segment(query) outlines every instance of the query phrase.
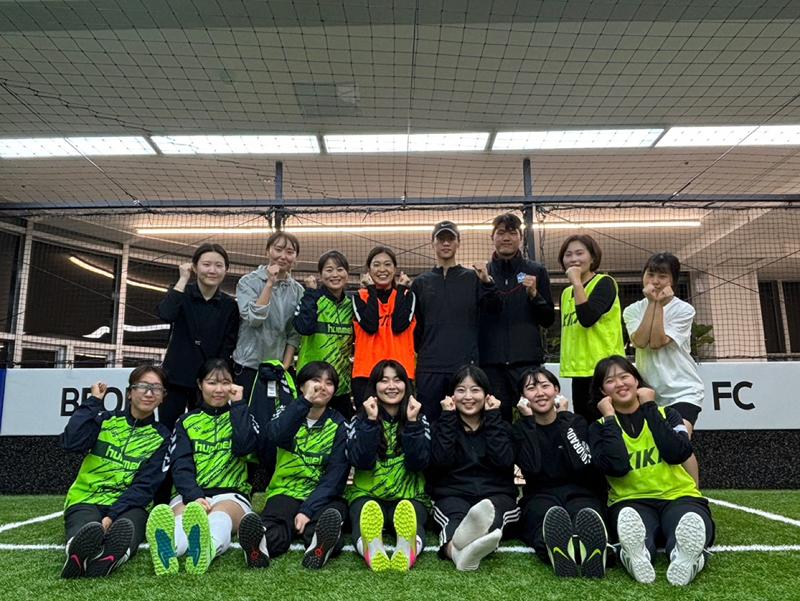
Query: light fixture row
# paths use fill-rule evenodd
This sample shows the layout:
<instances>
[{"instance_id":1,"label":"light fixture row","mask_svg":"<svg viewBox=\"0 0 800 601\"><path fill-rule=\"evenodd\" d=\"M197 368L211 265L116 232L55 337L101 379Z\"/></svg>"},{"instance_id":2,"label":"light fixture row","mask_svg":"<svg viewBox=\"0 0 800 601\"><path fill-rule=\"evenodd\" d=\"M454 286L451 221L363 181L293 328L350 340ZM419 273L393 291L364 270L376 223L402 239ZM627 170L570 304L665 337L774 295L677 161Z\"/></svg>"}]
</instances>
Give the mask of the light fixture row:
<instances>
[{"instance_id":1,"label":"light fixture row","mask_svg":"<svg viewBox=\"0 0 800 601\"><path fill-rule=\"evenodd\" d=\"M137 136L0 139L0 159L93 156L226 154L321 154L319 138L313 135L193 135L189 136L153 136L149 138ZM800 125L773 125L767 126L699 127L673 127L667 130L657 128L508 132L498 132L491 142L491 151L549 150L632 148L758 146L800 145ZM481 152L487 150L491 134L484 132L468 133L394 134L359 135L324 135L323 140L328 154L358 154L424 152Z\"/></svg>"},{"instance_id":2,"label":"light fixture row","mask_svg":"<svg viewBox=\"0 0 800 601\"><path fill-rule=\"evenodd\" d=\"M97 267L86 262L75 256L70 256L69 261L83 269L110 279L115 279L115 275L110 271ZM126 281L127 285L160 292L167 292L168 288L135 281L128 279Z\"/></svg>"},{"instance_id":3,"label":"light fixture row","mask_svg":"<svg viewBox=\"0 0 800 601\"><path fill-rule=\"evenodd\" d=\"M318 234L357 233L399 233L432 232L434 224L427 225L379 225L371 226L359 225L307 226L285 227L283 231L294 234ZM569 229L627 229L650 228L676 228L701 227L701 221L665 220L664 221L594 222L583 222L579 223L561 222L539 224L535 227L564 230ZM268 235L274 232L273 228L204 227L187 227L183 228L155 227L155 228L137 228L138 235ZM460 231L492 231L492 224L462 224L458 226Z\"/></svg>"}]
</instances>

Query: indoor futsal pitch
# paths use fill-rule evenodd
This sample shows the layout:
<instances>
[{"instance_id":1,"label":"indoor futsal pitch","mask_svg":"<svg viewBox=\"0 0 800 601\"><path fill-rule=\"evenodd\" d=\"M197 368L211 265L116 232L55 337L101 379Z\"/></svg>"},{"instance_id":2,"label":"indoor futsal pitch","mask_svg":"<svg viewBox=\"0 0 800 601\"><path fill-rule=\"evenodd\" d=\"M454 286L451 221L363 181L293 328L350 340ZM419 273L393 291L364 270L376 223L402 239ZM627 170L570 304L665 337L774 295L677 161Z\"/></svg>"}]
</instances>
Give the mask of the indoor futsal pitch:
<instances>
[{"instance_id":1,"label":"indoor futsal pitch","mask_svg":"<svg viewBox=\"0 0 800 601\"><path fill-rule=\"evenodd\" d=\"M504 542L499 551L483 561L477 573L458 573L450 562L440 561L435 551L436 537L430 532L427 550L409 573L371 573L349 545L341 556L333 559L322 571L312 572L301 568L302 553L297 543L289 553L274 560L268 570L248 571L237 544L214 562L206 575L192 576L181 572L177 577L155 577L149 553L144 547L135 559L107 579L64 581L59 577L64 558L63 543L62 496L0 496L0 589L3 601L31 599L182 601L192 599L207 601L312 599L379 600L411 599L512 601L517 600L612 600L617 601L662 599L745 600L800 600L800 491L752 491L710 490L704 492L712 501L712 511L717 524L717 541L707 567L690 586L680 590L668 584L665 577L667 562L662 554L656 564L657 579L655 585L636 584L620 566L609 571L604 581L560 580L518 541ZM255 496L257 510L264 504L263 495Z\"/></svg>"}]
</instances>

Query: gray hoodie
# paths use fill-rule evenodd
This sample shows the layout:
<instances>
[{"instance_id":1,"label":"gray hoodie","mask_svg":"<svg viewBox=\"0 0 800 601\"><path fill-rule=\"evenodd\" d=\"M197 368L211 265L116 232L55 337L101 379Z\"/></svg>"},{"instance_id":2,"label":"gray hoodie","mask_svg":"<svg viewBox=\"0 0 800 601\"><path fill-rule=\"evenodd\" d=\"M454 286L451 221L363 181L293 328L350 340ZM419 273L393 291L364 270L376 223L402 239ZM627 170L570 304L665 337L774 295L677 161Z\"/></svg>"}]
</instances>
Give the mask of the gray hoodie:
<instances>
[{"instance_id":1,"label":"gray hoodie","mask_svg":"<svg viewBox=\"0 0 800 601\"><path fill-rule=\"evenodd\" d=\"M266 266L261 265L258 269L242 277L237 284L237 301L241 319L237 344L233 354L233 359L237 364L256 369L263 360L283 360L286 345L291 345L298 349L302 337L294 330L292 322L295 311L304 293L304 287L289 275L284 280L276 280L268 306L259 306L255 304L265 287L268 280Z\"/></svg>"}]
</instances>

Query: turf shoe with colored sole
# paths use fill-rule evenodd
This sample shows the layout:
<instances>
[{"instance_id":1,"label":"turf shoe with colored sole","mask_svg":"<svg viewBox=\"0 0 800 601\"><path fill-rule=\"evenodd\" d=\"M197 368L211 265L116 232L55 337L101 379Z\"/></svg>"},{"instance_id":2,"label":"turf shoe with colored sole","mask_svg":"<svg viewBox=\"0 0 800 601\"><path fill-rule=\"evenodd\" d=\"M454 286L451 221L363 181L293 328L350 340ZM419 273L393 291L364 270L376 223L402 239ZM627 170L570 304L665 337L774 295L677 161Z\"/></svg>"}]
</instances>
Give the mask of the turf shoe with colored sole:
<instances>
[{"instance_id":1,"label":"turf shoe with colored sole","mask_svg":"<svg viewBox=\"0 0 800 601\"><path fill-rule=\"evenodd\" d=\"M397 504L394 515L393 521L397 537L396 549L390 561L390 569L397 571L407 571L415 564L417 557L417 517L412 502L404 499Z\"/></svg>"},{"instance_id":2,"label":"turf shoe with colored sole","mask_svg":"<svg viewBox=\"0 0 800 601\"><path fill-rule=\"evenodd\" d=\"M706 538L706 529L705 524L701 516L694 512L689 512L680 519L675 532L675 546L671 552L670 561L666 576L669 583L678 586L685 586L689 584L704 566L705 562L704 553Z\"/></svg>"},{"instance_id":3,"label":"turf shoe with colored sole","mask_svg":"<svg viewBox=\"0 0 800 601\"><path fill-rule=\"evenodd\" d=\"M102 525L98 522L90 522L82 527L66 545L67 560L62 570L61 577L67 579L72 579L85 576L87 563L101 553L105 531Z\"/></svg>"},{"instance_id":4,"label":"turf shoe with colored sole","mask_svg":"<svg viewBox=\"0 0 800 601\"><path fill-rule=\"evenodd\" d=\"M99 556L89 560L86 567L86 577L105 577L118 567L127 561L130 555L130 550L134 533L134 527L131 521L125 518L121 518L112 522L105 535L103 549Z\"/></svg>"},{"instance_id":5,"label":"turf shoe with colored sole","mask_svg":"<svg viewBox=\"0 0 800 601\"><path fill-rule=\"evenodd\" d=\"M324 566L340 539L343 520L339 511L333 508L329 508L323 512L317 522L314 534L310 544L304 555L302 563L303 567L310 569L320 569Z\"/></svg>"},{"instance_id":6,"label":"turf shoe with colored sole","mask_svg":"<svg viewBox=\"0 0 800 601\"><path fill-rule=\"evenodd\" d=\"M211 539L209 519L205 510L199 503L191 502L185 508L183 515L183 529L186 534L188 542L185 567L186 571L191 574L202 574L206 572L215 554Z\"/></svg>"},{"instance_id":7,"label":"turf shoe with colored sole","mask_svg":"<svg viewBox=\"0 0 800 601\"><path fill-rule=\"evenodd\" d=\"M575 520L575 532L578 538L581 554L581 574L588 578L603 578L605 574L606 554L608 543L607 531L600 515L594 510L590 508L583 508L578 513Z\"/></svg>"},{"instance_id":8,"label":"turf shoe with colored sole","mask_svg":"<svg viewBox=\"0 0 800 601\"><path fill-rule=\"evenodd\" d=\"M494 505L489 499L485 499L472 506L454 533L451 541L453 546L461 550L474 541L486 535L489 531L494 521L496 512Z\"/></svg>"},{"instance_id":9,"label":"turf shoe with colored sole","mask_svg":"<svg viewBox=\"0 0 800 601\"><path fill-rule=\"evenodd\" d=\"M386 553L382 537L384 518L382 509L377 502L370 500L363 506L360 517L360 526L364 557L369 567L376 572L384 571L390 569L390 561Z\"/></svg>"},{"instance_id":10,"label":"turf shoe with colored sole","mask_svg":"<svg viewBox=\"0 0 800 601\"><path fill-rule=\"evenodd\" d=\"M149 545L154 568L156 575L177 574L179 570L179 566L174 539L175 535L175 516L169 505L161 504L154 507L149 516L146 528L146 535Z\"/></svg>"},{"instance_id":11,"label":"turf shoe with colored sole","mask_svg":"<svg viewBox=\"0 0 800 601\"><path fill-rule=\"evenodd\" d=\"M245 555L246 563L248 568L267 568L270 563L270 559L266 543L265 530L261 519L259 515L255 513L247 513L241 520L238 532L239 543Z\"/></svg>"},{"instance_id":12,"label":"turf shoe with colored sole","mask_svg":"<svg viewBox=\"0 0 800 601\"><path fill-rule=\"evenodd\" d=\"M620 544L619 558L629 573L638 583L652 583L655 579L655 571L651 561L650 554L645 544L646 538L646 528L639 514L632 507L623 507L618 516L617 523L618 536Z\"/></svg>"},{"instance_id":13,"label":"turf shoe with colored sole","mask_svg":"<svg viewBox=\"0 0 800 601\"><path fill-rule=\"evenodd\" d=\"M543 537L554 572L559 577L578 577L578 567L575 560L572 541L573 533L572 522L567 511L563 507L553 506L546 512L543 523Z\"/></svg>"}]
</instances>

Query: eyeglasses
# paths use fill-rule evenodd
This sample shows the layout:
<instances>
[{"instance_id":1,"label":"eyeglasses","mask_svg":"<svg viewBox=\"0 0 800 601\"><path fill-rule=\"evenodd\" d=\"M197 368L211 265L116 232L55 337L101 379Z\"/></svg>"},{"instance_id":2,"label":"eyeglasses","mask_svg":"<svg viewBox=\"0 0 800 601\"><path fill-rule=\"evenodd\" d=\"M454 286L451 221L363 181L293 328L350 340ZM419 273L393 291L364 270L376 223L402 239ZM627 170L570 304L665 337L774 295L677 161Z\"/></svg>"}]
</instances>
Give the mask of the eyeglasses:
<instances>
[{"instance_id":1,"label":"eyeglasses","mask_svg":"<svg viewBox=\"0 0 800 601\"><path fill-rule=\"evenodd\" d=\"M138 383L130 387L131 390L137 390L144 394L149 392L156 396L161 396L165 393L165 388L161 386L147 383Z\"/></svg>"}]
</instances>

